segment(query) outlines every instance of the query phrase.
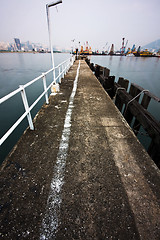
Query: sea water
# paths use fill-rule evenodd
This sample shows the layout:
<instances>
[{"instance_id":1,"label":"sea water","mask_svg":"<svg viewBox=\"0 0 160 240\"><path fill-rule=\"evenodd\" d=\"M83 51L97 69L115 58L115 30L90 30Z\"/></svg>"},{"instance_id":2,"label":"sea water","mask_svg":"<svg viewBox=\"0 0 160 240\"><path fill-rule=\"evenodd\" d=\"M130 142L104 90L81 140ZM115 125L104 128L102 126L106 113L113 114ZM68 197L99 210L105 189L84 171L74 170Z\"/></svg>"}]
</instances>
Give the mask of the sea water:
<instances>
[{"instance_id":1,"label":"sea water","mask_svg":"<svg viewBox=\"0 0 160 240\"><path fill-rule=\"evenodd\" d=\"M19 87L19 85L23 85L37 77L51 68L52 68L51 59L51 54L45 53L0 53L0 98L11 92ZM92 56L90 61L110 69L110 75L114 75L117 81L120 76L127 79L131 82L135 83L148 90L160 98L160 58L140 58L136 57L114 56ZM0 105L0 137L2 137L5 133L24 112L24 108L20 94L18 94L6 102ZM6 141L2 145L0 148L0 162L2 162L6 156L11 150L29 124L25 118L22 123L18 126ZM27 89L27 95L30 106L43 90L43 86L42 81L39 81ZM160 120L160 103L151 100L148 110L159 122ZM55 66L67 59L70 55L68 54L58 53L54 54L55 62ZM43 98L32 111L33 118L46 100ZM148 137L139 135L140 140L147 149ZM49 85L53 78L52 72L47 78L47 84Z\"/></svg>"},{"instance_id":2,"label":"sea water","mask_svg":"<svg viewBox=\"0 0 160 240\"><path fill-rule=\"evenodd\" d=\"M0 53L0 99L4 96L17 89L21 85L25 84L52 68L51 59L51 54L47 53ZM21 97L21 93L19 93L13 97L0 105L0 138L4 135L9 128L13 125L24 112L24 108ZM11 150L20 137L28 126L26 117L21 123L8 138L0 147L0 164L6 156ZM43 84L41 79L26 89L27 98L30 106L43 91ZM71 54L65 53L58 53L54 54L55 66L69 58ZM33 109L31 113L33 118L41 107L45 101L44 96L37 105ZM47 86L53 81L53 74L51 73L46 76Z\"/></svg>"}]
</instances>

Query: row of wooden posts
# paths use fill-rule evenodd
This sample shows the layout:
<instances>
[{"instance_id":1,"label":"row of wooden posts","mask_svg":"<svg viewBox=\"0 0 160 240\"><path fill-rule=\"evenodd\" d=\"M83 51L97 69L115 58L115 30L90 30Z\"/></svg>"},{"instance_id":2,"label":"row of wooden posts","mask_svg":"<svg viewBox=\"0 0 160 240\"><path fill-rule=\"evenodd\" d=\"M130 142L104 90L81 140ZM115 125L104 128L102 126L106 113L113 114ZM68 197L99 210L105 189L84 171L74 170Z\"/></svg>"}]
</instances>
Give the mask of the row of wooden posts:
<instances>
[{"instance_id":1,"label":"row of wooden posts","mask_svg":"<svg viewBox=\"0 0 160 240\"><path fill-rule=\"evenodd\" d=\"M160 102L160 99L148 91L137 85L132 82L128 90L129 81L121 77L118 80L118 82L115 82L115 76L110 76L110 69L102 67L98 65L93 65L87 57L86 59L87 63L104 88L112 99L114 98L115 104L122 113L125 118L133 130L136 135L138 135L141 125L151 139L151 143L147 150L148 153L160 169L160 123L147 111L151 98L158 102ZM143 98L140 98L141 94L143 94Z\"/></svg>"}]
</instances>

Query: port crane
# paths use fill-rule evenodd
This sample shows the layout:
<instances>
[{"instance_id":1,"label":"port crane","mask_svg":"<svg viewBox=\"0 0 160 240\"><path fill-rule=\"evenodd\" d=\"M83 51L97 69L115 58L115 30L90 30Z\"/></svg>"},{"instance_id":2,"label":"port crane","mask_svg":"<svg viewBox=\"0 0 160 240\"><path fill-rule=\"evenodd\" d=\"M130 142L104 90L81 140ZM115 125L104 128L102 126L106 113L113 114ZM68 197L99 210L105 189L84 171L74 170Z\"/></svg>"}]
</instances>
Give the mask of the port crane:
<instances>
[{"instance_id":1,"label":"port crane","mask_svg":"<svg viewBox=\"0 0 160 240\"><path fill-rule=\"evenodd\" d=\"M123 56L124 52L124 42L125 38L122 38L122 44L121 53Z\"/></svg>"},{"instance_id":2,"label":"port crane","mask_svg":"<svg viewBox=\"0 0 160 240\"><path fill-rule=\"evenodd\" d=\"M124 52L125 54L127 47L128 41L127 39L126 44L124 48Z\"/></svg>"},{"instance_id":3,"label":"port crane","mask_svg":"<svg viewBox=\"0 0 160 240\"><path fill-rule=\"evenodd\" d=\"M105 50L107 48L108 42L107 42L103 48L103 52L105 53L109 51Z\"/></svg>"},{"instance_id":4,"label":"port crane","mask_svg":"<svg viewBox=\"0 0 160 240\"><path fill-rule=\"evenodd\" d=\"M120 50L121 54L124 55L127 47L128 41L127 39L126 44L124 43L125 39L126 38L122 38L122 46Z\"/></svg>"}]
</instances>

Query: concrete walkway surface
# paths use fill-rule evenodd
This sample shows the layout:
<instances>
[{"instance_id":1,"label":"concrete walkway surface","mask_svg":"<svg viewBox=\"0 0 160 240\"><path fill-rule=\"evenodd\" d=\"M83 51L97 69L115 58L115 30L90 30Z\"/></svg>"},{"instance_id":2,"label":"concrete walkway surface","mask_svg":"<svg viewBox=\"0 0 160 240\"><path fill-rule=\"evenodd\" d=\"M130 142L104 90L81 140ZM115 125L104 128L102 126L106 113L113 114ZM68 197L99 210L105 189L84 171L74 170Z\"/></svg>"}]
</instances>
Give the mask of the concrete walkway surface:
<instances>
[{"instance_id":1,"label":"concrete walkway surface","mask_svg":"<svg viewBox=\"0 0 160 240\"><path fill-rule=\"evenodd\" d=\"M150 240L160 240L160 172L137 139L123 117L91 71L84 60L77 60L62 81L59 94L50 97L50 104L43 106L35 120L35 131L27 130L15 147L13 151L2 164L0 180L1 188L0 214L1 224L0 239L14 240L19 239L44 239L69 240L73 239L90 240L102 240L106 239L125 240L135 239Z\"/></svg>"}]
</instances>

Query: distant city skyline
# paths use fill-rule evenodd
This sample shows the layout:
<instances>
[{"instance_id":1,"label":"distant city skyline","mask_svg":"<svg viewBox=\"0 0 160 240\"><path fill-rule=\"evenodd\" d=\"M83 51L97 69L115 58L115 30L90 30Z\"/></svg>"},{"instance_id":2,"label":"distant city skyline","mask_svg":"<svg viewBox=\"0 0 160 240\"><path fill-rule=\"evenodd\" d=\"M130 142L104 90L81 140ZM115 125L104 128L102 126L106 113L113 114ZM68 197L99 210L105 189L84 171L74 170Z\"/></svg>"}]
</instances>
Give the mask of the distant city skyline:
<instances>
[{"instance_id":1,"label":"distant city skyline","mask_svg":"<svg viewBox=\"0 0 160 240\"><path fill-rule=\"evenodd\" d=\"M14 51L38 51L42 50L49 51L49 46L48 46L44 44L38 43L34 43L30 41L29 40L25 42L21 41L22 40L18 38L14 38L12 42L11 43L7 42L0 42L0 52L1 50ZM61 50L66 51L63 49L58 49L55 45L53 48L54 51L63 51Z\"/></svg>"},{"instance_id":2,"label":"distant city skyline","mask_svg":"<svg viewBox=\"0 0 160 240\"><path fill-rule=\"evenodd\" d=\"M91 0L61 0L64 2L58 5L57 9L54 7L50 9L53 45L61 49L70 49L74 44L74 47L79 46L79 41L83 46L86 41L88 41L93 50L98 49L103 50L104 47L110 47L113 42L115 50L119 50L121 46L123 37L125 37L125 43L128 39L128 46L131 47L134 43L136 47L145 45L160 38L159 26L160 18L159 10L160 8L160 0L136 0L132 1L128 0L111 0L101 0L97 1ZM33 42L40 42L45 45L49 46L48 34L45 5L48 3L53 1L40 0L29 1L13 0L1 0L0 17L0 29L1 33L0 38L0 42L13 42L13 39L17 37L23 42L25 42L29 39ZM75 39L74 43L71 41Z\"/></svg>"},{"instance_id":3,"label":"distant city skyline","mask_svg":"<svg viewBox=\"0 0 160 240\"><path fill-rule=\"evenodd\" d=\"M48 51L50 50L49 46L48 46L45 44L39 43L35 43L31 41L28 41L30 40L24 42L20 39L18 38L14 38L12 42L0 42L0 52L1 50L16 51L38 51L44 49L42 50ZM64 52L68 50L61 48L57 48L57 46L53 46L53 50L56 51L62 51ZM70 50L69 48L68 52Z\"/></svg>"}]
</instances>

